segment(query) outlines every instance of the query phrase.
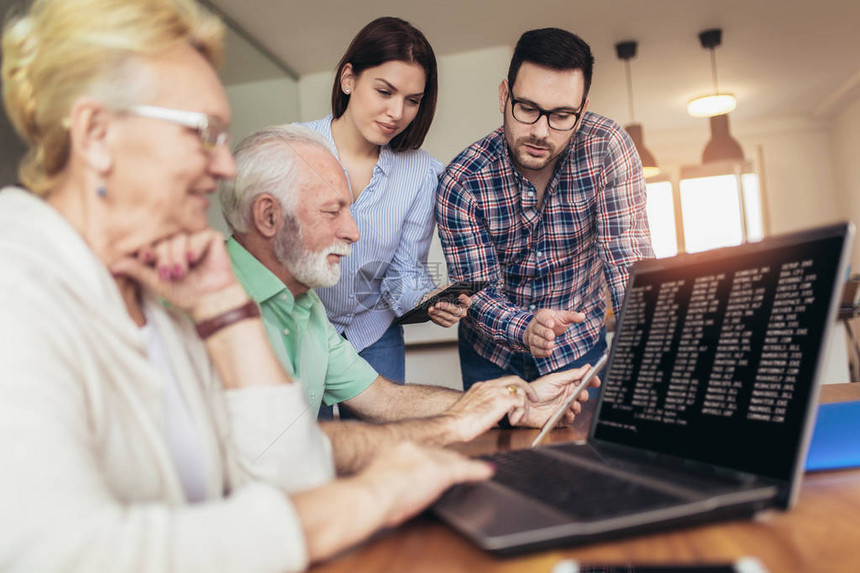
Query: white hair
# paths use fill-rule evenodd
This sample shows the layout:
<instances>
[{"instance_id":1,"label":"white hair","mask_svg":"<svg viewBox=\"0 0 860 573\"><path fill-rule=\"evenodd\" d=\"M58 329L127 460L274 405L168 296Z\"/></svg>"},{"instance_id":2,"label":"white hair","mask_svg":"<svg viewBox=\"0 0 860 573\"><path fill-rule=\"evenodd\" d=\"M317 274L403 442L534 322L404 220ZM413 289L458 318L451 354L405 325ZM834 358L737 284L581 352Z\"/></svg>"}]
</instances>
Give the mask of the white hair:
<instances>
[{"instance_id":1,"label":"white hair","mask_svg":"<svg viewBox=\"0 0 860 573\"><path fill-rule=\"evenodd\" d=\"M286 213L293 213L304 161L296 149L296 144L315 145L335 155L333 147L324 137L312 129L294 124L271 126L257 131L242 140L235 150L235 159L237 167L237 177L232 180L223 180L220 185L219 198L223 215L232 232L248 233L252 215L251 211L254 200L262 193L268 193L277 198Z\"/></svg>"}]
</instances>

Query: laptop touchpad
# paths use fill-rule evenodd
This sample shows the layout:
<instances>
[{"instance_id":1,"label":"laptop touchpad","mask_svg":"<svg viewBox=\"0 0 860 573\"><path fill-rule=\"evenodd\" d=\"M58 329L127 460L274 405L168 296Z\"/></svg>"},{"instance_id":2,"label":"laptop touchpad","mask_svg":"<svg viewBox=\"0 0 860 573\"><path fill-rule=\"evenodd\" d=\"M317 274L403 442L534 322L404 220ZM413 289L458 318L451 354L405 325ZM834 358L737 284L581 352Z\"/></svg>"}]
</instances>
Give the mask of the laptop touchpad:
<instances>
[{"instance_id":1,"label":"laptop touchpad","mask_svg":"<svg viewBox=\"0 0 860 573\"><path fill-rule=\"evenodd\" d=\"M434 512L445 517L458 529L471 530L479 530L490 536L496 536L569 523L570 517L491 482L485 482L479 484L461 485L451 488L433 507Z\"/></svg>"}]
</instances>

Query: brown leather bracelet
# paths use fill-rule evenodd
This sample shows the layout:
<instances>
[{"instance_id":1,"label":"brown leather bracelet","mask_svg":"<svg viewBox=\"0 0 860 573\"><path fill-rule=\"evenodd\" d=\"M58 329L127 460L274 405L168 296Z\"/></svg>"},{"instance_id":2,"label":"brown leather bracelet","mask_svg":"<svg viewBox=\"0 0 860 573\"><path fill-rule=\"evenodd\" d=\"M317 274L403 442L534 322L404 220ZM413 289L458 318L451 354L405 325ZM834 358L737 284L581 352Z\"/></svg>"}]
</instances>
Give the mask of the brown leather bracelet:
<instances>
[{"instance_id":1,"label":"brown leather bracelet","mask_svg":"<svg viewBox=\"0 0 860 573\"><path fill-rule=\"evenodd\" d=\"M201 339L206 339L218 331L235 323L246 319L260 317L261 314L258 306L253 299L238 307L231 309L213 317L203 321L196 325L196 330Z\"/></svg>"}]
</instances>

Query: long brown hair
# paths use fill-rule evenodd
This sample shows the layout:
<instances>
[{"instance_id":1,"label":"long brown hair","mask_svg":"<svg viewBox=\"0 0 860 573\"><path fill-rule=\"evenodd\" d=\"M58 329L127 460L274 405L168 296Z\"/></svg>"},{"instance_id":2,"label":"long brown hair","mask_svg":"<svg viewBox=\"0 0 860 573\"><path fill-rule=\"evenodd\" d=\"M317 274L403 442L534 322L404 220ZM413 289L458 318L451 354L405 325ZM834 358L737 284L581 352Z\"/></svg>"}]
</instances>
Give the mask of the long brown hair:
<instances>
[{"instance_id":1,"label":"long brown hair","mask_svg":"<svg viewBox=\"0 0 860 573\"><path fill-rule=\"evenodd\" d=\"M437 98L438 84L436 59L432 48L423 33L403 19L392 17L382 17L374 20L365 26L353 39L337 66L332 93L332 112L335 119L341 117L347 108L350 96L341 90L341 75L345 64L351 64L354 74L358 76L366 69L381 65L389 61L400 61L419 64L425 70L426 80L424 92L417 115L404 131L393 138L389 145L394 152L421 148L434 116Z\"/></svg>"}]
</instances>

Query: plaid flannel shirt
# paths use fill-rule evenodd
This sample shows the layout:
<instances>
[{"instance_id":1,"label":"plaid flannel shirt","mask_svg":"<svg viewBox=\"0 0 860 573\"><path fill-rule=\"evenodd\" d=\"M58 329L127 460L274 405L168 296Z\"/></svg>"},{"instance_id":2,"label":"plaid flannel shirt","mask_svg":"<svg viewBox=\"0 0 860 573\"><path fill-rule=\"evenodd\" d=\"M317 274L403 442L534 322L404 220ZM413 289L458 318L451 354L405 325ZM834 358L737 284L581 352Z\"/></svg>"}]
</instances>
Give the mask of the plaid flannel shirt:
<instances>
[{"instance_id":1,"label":"plaid flannel shirt","mask_svg":"<svg viewBox=\"0 0 860 573\"><path fill-rule=\"evenodd\" d=\"M447 168L440 181L435 214L451 280L490 280L490 286L476 296L467 317L460 324L460 335L483 357L506 369L515 353L529 352L523 341L526 327L539 308L578 310L586 314L586 321L574 325L557 340L551 357L535 359L541 375L552 372L585 354L596 342L606 318L605 292L608 284L614 309L620 309L630 266L636 260L653 257L646 214L646 188L639 158L628 134L613 121L593 113L586 113L578 130L559 162L544 194L543 205L538 209L536 188L512 165L502 127L466 149Z\"/></svg>"}]
</instances>

